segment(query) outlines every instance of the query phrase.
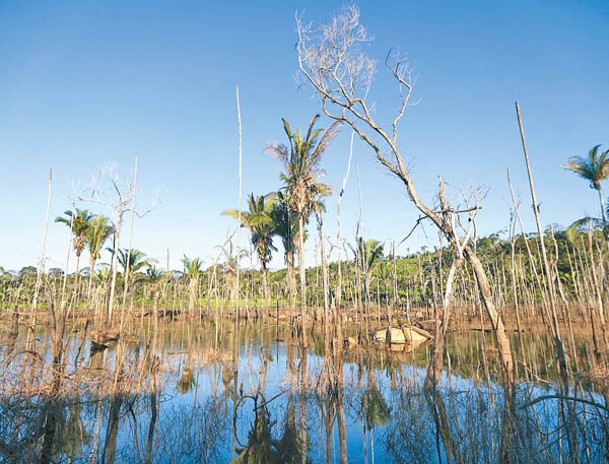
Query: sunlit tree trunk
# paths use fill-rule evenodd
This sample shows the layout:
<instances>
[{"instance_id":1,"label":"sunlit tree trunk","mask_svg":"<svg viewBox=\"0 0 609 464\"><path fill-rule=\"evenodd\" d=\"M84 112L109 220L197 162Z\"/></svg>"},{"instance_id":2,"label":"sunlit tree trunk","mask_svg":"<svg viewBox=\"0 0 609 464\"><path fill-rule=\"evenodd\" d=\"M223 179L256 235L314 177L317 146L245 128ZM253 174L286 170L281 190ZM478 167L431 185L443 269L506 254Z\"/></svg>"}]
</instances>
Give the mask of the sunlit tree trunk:
<instances>
[{"instance_id":1,"label":"sunlit tree trunk","mask_svg":"<svg viewBox=\"0 0 609 464\"><path fill-rule=\"evenodd\" d=\"M288 305L291 312L293 312L295 305L295 291L294 268L294 261L295 257L294 254L294 250L290 250L290 251L286 253L286 260L287 270L286 277L288 292Z\"/></svg>"},{"instance_id":2,"label":"sunlit tree trunk","mask_svg":"<svg viewBox=\"0 0 609 464\"><path fill-rule=\"evenodd\" d=\"M304 215L299 212L298 217L299 228L298 233L298 256L299 266L300 288L300 303L301 323L303 344L306 348L307 344L306 323L305 319L306 309L306 274L304 254Z\"/></svg>"},{"instance_id":3,"label":"sunlit tree trunk","mask_svg":"<svg viewBox=\"0 0 609 464\"><path fill-rule=\"evenodd\" d=\"M606 211L604 202L602 189L599 188L597 191L598 191L599 201L601 209L601 213L603 221L604 224L607 225L607 213Z\"/></svg>"},{"instance_id":4,"label":"sunlit tree trunk","mask_svg":"<svg viewBox=\"0 0 609 464\"><path fill-rule=\"evenodd\" d=\"M445 339L451 315L451 306L453 290L453 286L456 273L463 260L462 258L456 258L453 262L449 271L445 287L445 292L442 306L436 317L435 340L433 355L428 367L427 375L425 381L425 386L436 386L443 368L444 356Z\"/></svg>"},{"instance_id":5,"label":"sunlit tree trunk","mask_svg":"<svg viewBox=\"0 0 609 464\"><path fill-rule=\"evenodd\" d=\"M266 263L262 259L261 261L262 281L263 285L264 303L266 309L271 308L270 299L270 295L268 283L268 271Z\"/></svg>"},{"instance_id":6,"label":"sunlit tree trunk","mask_svg":"<svg viewBox=\"0 0 609 464\"><path fill-rule=\"evenodd\" d=\"M197 300L197 296L199 284L199 278L191 278L189 282L189 314L192 315L196 305Z\"/></svg>"},{"instance_id":7,"label":"sunlit tree trunk","mask_svg":"<svg viewBox=\"0 0 609 464\"><path fill-rule=\"evenodd\" d=\"M123 401L122 395L115 393L112 397L106 433L106 437L102 457L102 464L111 463L115 462L115 456L117 444L118 432L120 416L120 412Z\"/></svg>"}]
</instances>

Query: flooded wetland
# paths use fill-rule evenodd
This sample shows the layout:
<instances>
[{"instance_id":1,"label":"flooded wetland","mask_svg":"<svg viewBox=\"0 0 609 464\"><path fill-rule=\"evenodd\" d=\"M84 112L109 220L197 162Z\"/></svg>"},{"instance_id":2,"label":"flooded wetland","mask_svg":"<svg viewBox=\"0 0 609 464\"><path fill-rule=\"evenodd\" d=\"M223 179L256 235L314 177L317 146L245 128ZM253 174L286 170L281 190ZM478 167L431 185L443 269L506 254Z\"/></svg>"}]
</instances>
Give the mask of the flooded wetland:
<instances>
[{"instance_id":1,"label":"flooded wetland","mask_svg":"<svg viewBox=\"0 0 609 464\"><path fill-rule=\"evenodd\" d=\"M5 462L256 463L510 462L602 462L608 459L609 421L606 405L606 379L576 378L568 400L560 393L551 339L538 333L522 333L523 344L511 336L519 362L515 383L506 390L491 336L482 330L449 333L446 342L447 366L434 389L424 385L428 366L433 354L432 343L390 345L372 340L374 333L354 332L348 337L336 339L318 325L309 329L307 348L294 326L264 322L262 318L255 322L169 321L150 317L126 324L123 338L100 347L83 324L77 324L66 339L62 359L56 363L52 335L40 330L28 350L24 333L2 345L0 364L3 379L0 400L0 461ZM581 356L585 359L588 343L580 340ZM519 352L517 346L530 347L526 353Z\"/></svg>"},{"instance_id":2,"label":"flooded wetland","mask_svg":"<svg viewBox=\"0 0 609 464\"><path fill-rule=\"evenodd\" d=\"M116 2L0 2L0 91L1 227L0 248L0 464L380 464L609 463L609 201L603 188L609 178L609 150L599 142L607 133L609 2L593 2L387 2L343 5L326 17L325 2L307 2L311 15L288 2ZM118 162L97 163L108 154L140 153L120 168Z\"/></svg>"}]
</instances>

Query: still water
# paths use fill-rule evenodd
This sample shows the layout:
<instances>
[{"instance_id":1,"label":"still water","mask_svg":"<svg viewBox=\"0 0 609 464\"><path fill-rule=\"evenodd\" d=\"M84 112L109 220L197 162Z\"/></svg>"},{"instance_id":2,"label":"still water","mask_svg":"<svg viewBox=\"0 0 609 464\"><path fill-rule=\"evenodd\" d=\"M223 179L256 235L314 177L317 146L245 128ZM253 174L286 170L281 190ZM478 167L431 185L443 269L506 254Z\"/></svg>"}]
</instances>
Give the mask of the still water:
<instances>
[{"instance_id":1,"label":"still water","mask_svg":"<svg viewBox=\"0 0 609 464\"><path fill-rule=\"evenodd\" d=\"M393 351L372 344L349 347L330 343L323 331L312 331L306 350L290 328L256 324L189 325L176 323L155 327L131 327L121 341L101 351L91 349L90 333L74 332L66 339L65 354L54 366L51 337L40 333L34 348L19 340L1 347L2 386L0 400L0 462L15 463L344 463L377 463L608 462L609 424L602 385L589 383L583 374L573 372L574 381L562 395L574 398L559 401L551 346L546 338L538 335L514 344L519 362L519 372L513 395L505 396L491 339L486 334L470 332L451 335L448 344L447 368L436 391L423 389L431 345Z\"/></svg>"}]
</instances>

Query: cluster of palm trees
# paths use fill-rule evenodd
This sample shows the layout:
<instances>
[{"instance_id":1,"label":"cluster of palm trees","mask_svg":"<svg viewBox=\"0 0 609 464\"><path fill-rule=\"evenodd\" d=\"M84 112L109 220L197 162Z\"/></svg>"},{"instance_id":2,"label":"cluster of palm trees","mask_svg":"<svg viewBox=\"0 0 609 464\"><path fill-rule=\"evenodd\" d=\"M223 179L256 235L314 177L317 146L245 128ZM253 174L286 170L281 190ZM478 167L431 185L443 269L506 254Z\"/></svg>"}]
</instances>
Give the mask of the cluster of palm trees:
<instances>
[{"instance_id":1,"label":"cluster of palm trees","mask_svg":"<svg viewBox=\"0 0 609 464\"><path fill-rule=\"evenodd\" d=\"M86 209L75 208L74 211L70 210L65 211L63 215L56 218L54 222L64 224L70 228L73 236L72 243L76 258L76 275L81 274L80 259L83 252L87 249L90 258L89 267L89 275L94 274L96 265L101 256L104 245L115 232L114 226L108 218L102 215L95 214ZM115 248L116 244L106 248L112 254L117 253L117 261L124 272L136 273L144 271L148 274L155 275L160 272L154 265L155 260L148 257L143 251L133 248L127 249Z\"/></svg>"},{"instance_id":2,"label":"cluster of palm trees","mask_svg":"<svg viewBox=\"0 0 609 464\"><path fill-rule=\"evenodd\" d=\"M76 288L77 293L79 288L79 278L81 274L80 263L81 256L86 248L89 253L89 267L88 271L89 281L87 295L91 297L93 281L96 275L103 281L110 277L112 270L101 270L98 276L96 272L96 265L101 256L104 245L111 236L116 241L116 229L108 217L101 215L95 214L86 209L73 208L75 210L66 210L63 215L56 218L54 222L64 224L69 227L73 236L72 241L73 247L76 257ZM125 279L124 286L125 292L134 284L142 280L149 282L156 282L165 274L154 266L155 260L150 258L143 252L134 248L122 249L115 242L111 247L106 248L112 255L111 263L114 263L114 255L116 254L116 263L121 267Z\"/></svg>"},{"instance_id":3,"label":"cluster of palm trees","mask_svg":"<svg viewBox=\"0 0 609 464\"><path fill-rule=\"evenodd\" d=\"M283 129L288 140L286 144L275 143L268 146L265 151L281 162L281 187L276 191L262 195L250 194L247 199L247 211L228 209L222 213L240 221L240 226L248 229L260 265L264 302L270 305L269 266L274 252L279 251L273 239L281 239L286 267L286 295L290 310L295 308L295 296L299 294L303 321L307 300L304 244L307 237L306 226L311 216L316 215L320 224L324 208L323 200L331 193L331 188L320 180L324 171L319 167L322 156L337 133L336 122L326 129L315 128L320 115L314 115L304 133L299 130L293 131L287 121L283 119ZM109 218L93 213L86 209L73 208L54 220L69 227L73 236L72 243L76 258L76 280L80 274L80 257L86 249L89 254L89 295L97 263L106 243L115 233L115 228ZM586 157L573 156L565 167L590 182L590 186L598 192L602 219L586 218L580 221L581 230L592 227L599 231L607 227L607 213L602 190L603 183L609 176L609 150L603 151L598 144L590 150ZM376 264L385 260L382 242L357 237L352 248L356 273L352 276L359 281L362 288L361 301L370 307L373 273ZM133 284L141 281L157 282L165 275L144 252L136 249L120 249L118 244L114 243L106 249L117 256L117 263L125 276L131 272ZM202 259L183 256L184 270L178 274L188 282L188 306L191 311L197 304L204 272ZM231 263L227 257L226 282L230 287L232 301L239 297L239 289L228 283ZM300 291L296 291L296 263L298 267ZM575 230L573 226L565 231L566 237Z\"/></svg>"},{"instance_id":4,"label":"cluster of palm trees","mask_svg":"<svg viewBox=\"0 0 609 464\"><path fill-rule=\"evenodd\" d=\"M278 250L273 243L273 237L279 237L283 245L287 270L287 283L290 307L294 306L294 278L293 274L295 253L298 257L300 284L300 305L303 312L306 305L306 280L304 246L306 235L305 227L310 217L314 213L320 217L324 209L323 198L328 196L331 191L330 186L321 182L322 171L320 165L322 156L338 132L338 123L334 123L325 129L316 129L315 126L320 116L316 114L311 120L305 133L292 130L287 120L283 118L283 128L288 140L287 144L273 143L264 150L279 161L283 169L280 178L283 184L279 191L257 196L252 193L248 198L248 211L226 210L224 214L241 221L241 226L247 228L251 233L251 240L259 258L263 279L265 297L268 302L268 265L272 258L272 252Z\"/></svg>"},{"instance_id":5,"label":"cluster of palm trees","mask_svg":"<svg viewBox=\"0 0 609 464\"><path fill-rule=\"evenodd\" d=\"M73 246L77 260L76 267L76 273L78 276L80 269L80 257L85 248L88 248L90 259L90 274L93 274L97 260L101 257L101 253L104 244L114 232L114 227L108 218L102 215L93 214L89 210L76 208L73 210L64 211L64 215L56 218L54 222L66 224L71 230L73 237Z\"/></svg>"}]
</instances>

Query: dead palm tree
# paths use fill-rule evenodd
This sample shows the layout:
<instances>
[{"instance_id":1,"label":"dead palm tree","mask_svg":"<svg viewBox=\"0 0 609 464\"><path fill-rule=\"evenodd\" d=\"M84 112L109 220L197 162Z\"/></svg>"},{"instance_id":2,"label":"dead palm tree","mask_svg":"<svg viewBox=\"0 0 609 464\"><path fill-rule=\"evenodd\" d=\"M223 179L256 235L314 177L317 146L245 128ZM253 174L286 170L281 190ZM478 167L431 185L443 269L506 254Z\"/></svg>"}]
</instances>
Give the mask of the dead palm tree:
<instances>
[{"instance_id":1,"label":"dead palm tree","mask_svg":"<svg viewBox=\"0 0 609 464\"><path fill-rule=\"evenodd\" d=\"M599 199L603 222L607 225L607 215L602 194L602 182L609 177L609 149L599 154L600 145L595 145L588 153L587 157L574 156L570 158L568 164L563 167L577 174L584 179L590 182L590 187L598 191Z\"/></svg>"},{"instance_id":2,"label":"dead palm tree","mask_svg":"<svg viewBox=\"0 0 609 464\"><path fill-rule=\"evenodd\" d=\"M284 129L289 141L289 146L275 143L267 147L266 151L276 158L283 164L284 172L280 175L289 195L289 208L296 216L298 223L298 240L297 245L299 262L301 313L304 325L304 311L306 304L306 284L304 252L304 225L319 198L329 195L331 187L318 181L323 172L319 167L322 155L338 132L339 122L333 122L328 129L314 129L315 124L321 115L317 114L311 120L305 136L299 130L293 133L286 119L282 118Z\"/></svg>"}]
</instances>

